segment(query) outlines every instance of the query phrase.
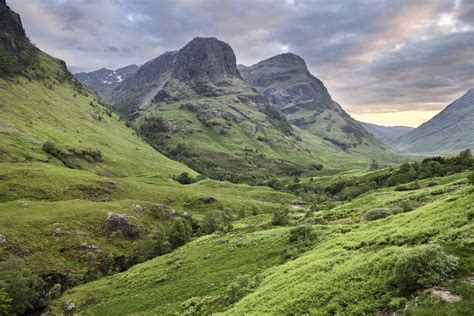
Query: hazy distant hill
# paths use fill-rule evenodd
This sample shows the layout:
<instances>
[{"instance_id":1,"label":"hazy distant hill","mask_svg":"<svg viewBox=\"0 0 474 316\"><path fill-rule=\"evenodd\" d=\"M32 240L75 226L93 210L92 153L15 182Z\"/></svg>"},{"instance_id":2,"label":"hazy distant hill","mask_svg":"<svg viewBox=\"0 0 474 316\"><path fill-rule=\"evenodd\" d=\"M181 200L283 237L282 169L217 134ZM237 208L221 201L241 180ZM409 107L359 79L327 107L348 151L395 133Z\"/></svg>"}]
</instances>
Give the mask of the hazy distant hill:
<instances>
[{"instance_id":1,"label":"hazy distant hill","mask_svg":"<svg viewBox=\"0 0 474 316\"><path fill-rule=\"evenodd\" d=\"M414 129L413 127L405 126L384 126L371 123L359 122L367 131L373 135L380 141L386 144L391 145L395 142L396 139Z\"/></svg>"},{"instance_id":2,"label":"hazy distant hill","mask_svg":"<svg viewBox=\"0 0 474 316\"><path fill-rule=\"evenodd\" d=\"M466 94L449 105L437 115L417 128L402 136L396 140L395 147L401 151L406 153L427 154L444 154L455 153L465 149L474 149L474 89L470 89Z\"/></svg>"}]
</instances>

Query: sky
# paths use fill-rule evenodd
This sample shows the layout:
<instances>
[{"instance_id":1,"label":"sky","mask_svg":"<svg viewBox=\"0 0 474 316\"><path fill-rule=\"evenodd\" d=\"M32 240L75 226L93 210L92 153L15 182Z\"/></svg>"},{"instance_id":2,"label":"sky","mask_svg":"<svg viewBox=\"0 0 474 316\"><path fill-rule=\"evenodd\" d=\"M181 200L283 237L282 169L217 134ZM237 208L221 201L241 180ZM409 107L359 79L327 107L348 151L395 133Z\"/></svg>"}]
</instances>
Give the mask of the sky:
<instances>
[{"instance_id":1,"label":"sky","mask_svg":"<svg viewBox=\"0 0 474 316\"><path fill-rule=\"evenodd\" d=\"M384 125L400 125L417 126L430 118L474 86L474 0L314 0L134 0L7 0L7 4L20 15L29 38L42 50L65 61L72 72L95 70L101 68L116 69L129 64L142 64L166 51L179 49L194 37L214 36L230 44L234 50L238 63L249 65L278 54L292 52L302 57L313 74L323 81L334 99L356 119Z\"/></svg>"}]
</instances>

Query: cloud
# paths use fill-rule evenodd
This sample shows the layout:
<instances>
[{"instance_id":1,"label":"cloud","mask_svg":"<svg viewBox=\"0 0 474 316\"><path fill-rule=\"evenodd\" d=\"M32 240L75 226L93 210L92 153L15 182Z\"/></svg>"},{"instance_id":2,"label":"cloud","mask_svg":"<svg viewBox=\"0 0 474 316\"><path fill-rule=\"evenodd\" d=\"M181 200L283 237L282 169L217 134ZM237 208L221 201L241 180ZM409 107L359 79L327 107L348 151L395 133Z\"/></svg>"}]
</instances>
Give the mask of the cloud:
<instances>
[{"instance_id":1,"label":"cloud","mask_svg":"<svg viewBox=\"0 0 474 316\"><path fill-rule=\"evenodd\" d=\"M474 85L474 2L470 0L395 0L391 1L357 0L334 1L330 0L236 0L136 0L132 1L118 0L8 0L9 5L21 15L28 35L43 50L66 61L70 68L76 70L92 70L105 67L114 69L132 63L140 64L166 51L178 49L196 36L214 36L229 43L234 48L239 63L251 64L286 51L296 53L305 59L312 72L324 82L335 99L353 114L409 110L432 111L439 110Z\"/></svg>"}]
</instances>

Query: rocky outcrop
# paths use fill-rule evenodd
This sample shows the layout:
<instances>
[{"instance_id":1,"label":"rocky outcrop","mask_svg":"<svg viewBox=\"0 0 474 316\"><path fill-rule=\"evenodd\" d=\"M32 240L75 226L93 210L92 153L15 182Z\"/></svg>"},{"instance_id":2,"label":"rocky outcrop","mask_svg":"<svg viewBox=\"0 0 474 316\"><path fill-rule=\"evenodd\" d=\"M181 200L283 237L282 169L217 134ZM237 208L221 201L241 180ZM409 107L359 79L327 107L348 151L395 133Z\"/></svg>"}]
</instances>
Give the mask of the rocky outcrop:
<instances>
[{"instance_id":1,"label":"rocky outcrop","mask_svg":"<svg viewBox=\"0 0 474 316\"><path fill-rule=\"evenodd\" d=\"M20 16L14 12L7 6L5 1L1 0L0 3L0 76L10 76L18 74L26 70L30 66L37 62L37 56L39 51L27 38L20 19Z\"/></svg>"},{"instance_id":2,"label":"rocky outcrop","mask_svg":"<svg viewBox=\"0 0 474 316\"><path fill-rule=\"evenodd\" d=\"M129 216L126 214L117 214L112 212L108 212L107 217L104 223L104 226L106 234L109 238L112 233L117 232L121 233L124 237L132 239L139 237L140 233L139 229L136 226L129 223Z\"/></svg>"}]
</instances>

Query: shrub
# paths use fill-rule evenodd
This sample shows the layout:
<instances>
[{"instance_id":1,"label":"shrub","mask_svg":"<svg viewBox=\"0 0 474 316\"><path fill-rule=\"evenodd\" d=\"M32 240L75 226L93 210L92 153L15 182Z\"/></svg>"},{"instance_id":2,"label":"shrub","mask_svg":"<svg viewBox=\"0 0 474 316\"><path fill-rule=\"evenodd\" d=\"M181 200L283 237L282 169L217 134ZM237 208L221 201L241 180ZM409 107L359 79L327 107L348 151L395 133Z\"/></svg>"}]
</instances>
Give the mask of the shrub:
<instances>
[{"instance_id":1,"label":"shrub","mask_svg":"<svg viewBox=\"0 0 474 316\"><path fill-rule=\"evenodd\" d=\"M227 291L226 296L228 304L234 304L242 298L251 291L256 284L250 277L249 275L239 275L236 280L227 287Z\"/></svg>"},{"instance_id":2,"label":"shrub","mask_svg":"<svg viewBox=\"0 0 474 316\"><path fill-rule=\"evenodd\" d=\"M392 215L392 211L390 209L386 208L375 208L367 211L363 214L363 218L366 220L371 221L387 217L391 215Z\"/></svg>"},{"instance_id":3,"label":"shrub","mask_svg":"<svg viewBox=\"0 0 474 316\"><path fill-rule=\"evenodd\" d=\"M182 218L175 218L171 226L168 234L169 238L169 243L173 249L183 245L190 241L192 236L192 229L190 223L186 220Z\"/></svg>"},{"instance_id":4,"label":"shrub","mask_svg":"<svg viewBox=\"0 0 474 316\"><path fill-rule=\"evenodd\" d=\"M27 311L32 309L37 305L40 298L43 284L43 281L37 276L32 273L28 268L24 266L20 260L14 259L8 259L10 260L0 262L0 280L2 280L2 285L3 291L0 291L0 306L5 306L8 301L10 301L10 312L18 314L23 314Z\"/></svg>"},{"instance_id":5,"label":"shrub","mask_svg":"<svg viewBox=\"0 0 474 316\"><path fill-rule=\"evenodd\" d=\"M8 315L10 311L10 307L12 300L12 299L8 294L4 288L6 287L6 284L2 283L0 283L0 315Z\"/></svg>"},{"instance_id":6,"label":"shrub","mask_svg":"<svg viewBox=\"0 0 474 316\"><path fill-rule=\"evenodd\" d=\"M395 265L394 270L395 281L400 292L405 295L412 293L419 289L431 286L437 285L451 276L457 267L457 259L443 252L441 248L437 245L422 245L411 249L399 257Z\"/></svg>"},{"instance_id":7,"label":"shrub","mask_svg":"<svg viewBox=\"0 0 474 316\"><path fill-rule=\"evenodd\" d=\"M290 230L289 235L289 242L292 243L297 243L303 245L308 245L314 238L315 237L312 229L311 226L303 225L294 228Z\"/></svg>"},{"instance_id":8,"label":"shrub","mask_svg":"<svg viewBox=\"0 0 474 316\"><path fill-rule=\"evenodd\" d=\"M272 225L277 226L282 226L288 224L289 220L288 214L288 210L284 209L276 209L273 211L272 222L271 220Z\"/></svg>"},{"instance_id":9,"label":"shrub","mask_svg":"<svg viewBox=\"0 0 474 316\"><path fill-rule=\"evenodd\" d=\"M220 212L218 211L214 211L206 214L201 225L202 231L206 234L210 234L217 230L219 226L222 222L222 217Z\"/></svg>"},{"instance_id":10,"label":"shrub","mask_svg":"<svg viewBox=\"0 0 474 316\"><path fill-rule=\"evenodd\" d=\"M190 184L194 182L191 176L186 172L184 172L175 178L175 180L182 184Z\"/></svg>"}]
</instances>

